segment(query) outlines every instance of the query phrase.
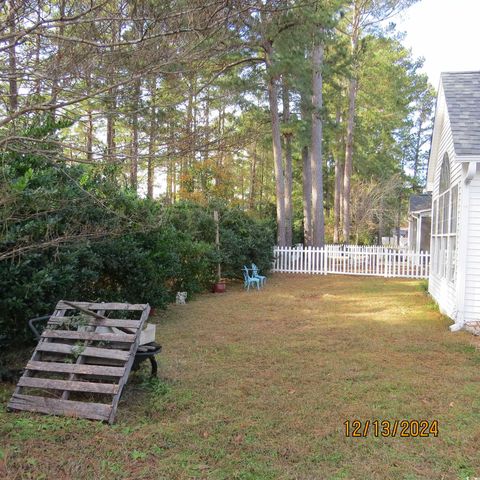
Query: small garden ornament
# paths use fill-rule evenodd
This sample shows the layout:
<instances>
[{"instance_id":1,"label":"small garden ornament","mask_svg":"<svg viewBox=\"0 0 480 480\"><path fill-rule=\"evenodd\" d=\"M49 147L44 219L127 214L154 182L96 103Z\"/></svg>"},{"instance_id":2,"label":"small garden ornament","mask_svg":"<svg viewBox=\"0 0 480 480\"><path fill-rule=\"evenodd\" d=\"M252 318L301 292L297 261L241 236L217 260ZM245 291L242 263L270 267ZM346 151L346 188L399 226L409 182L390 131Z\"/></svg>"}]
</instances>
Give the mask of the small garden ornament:
<instances>
[{"instance_id":1,"label":"small garden ornament","mask_svg":"<svg viewBox=\"0 0 480 480\"><path fill-rule=\"evenodd\" d=\"M176 297L176 303L177 305L181 305L186 304L187 294L187 292L177 292Z\"/></svg>"}]
</instances>

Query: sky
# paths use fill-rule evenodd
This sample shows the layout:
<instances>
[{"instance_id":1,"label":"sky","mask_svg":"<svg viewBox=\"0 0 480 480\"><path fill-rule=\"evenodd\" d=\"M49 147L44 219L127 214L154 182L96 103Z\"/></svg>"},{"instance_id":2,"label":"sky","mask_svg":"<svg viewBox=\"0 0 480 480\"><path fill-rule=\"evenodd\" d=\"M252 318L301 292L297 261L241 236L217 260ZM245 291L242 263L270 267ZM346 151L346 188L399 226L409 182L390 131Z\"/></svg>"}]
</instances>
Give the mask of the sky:
<instances>
[{"instance_id":1,"label":"sky","mask_svg":"<svg viewBox=\"0 0 480 480\"><path fill-rule=\"evenodd\" d=\"M393 20L397 25L398 31L405 31L407 35L403 43L412 50L415 57L425 57L424 69L434 87L438 88L440 73L444 71L468 71L475 70L480 71L480 0L421 0Z\"/></svg>"}]
</instances>

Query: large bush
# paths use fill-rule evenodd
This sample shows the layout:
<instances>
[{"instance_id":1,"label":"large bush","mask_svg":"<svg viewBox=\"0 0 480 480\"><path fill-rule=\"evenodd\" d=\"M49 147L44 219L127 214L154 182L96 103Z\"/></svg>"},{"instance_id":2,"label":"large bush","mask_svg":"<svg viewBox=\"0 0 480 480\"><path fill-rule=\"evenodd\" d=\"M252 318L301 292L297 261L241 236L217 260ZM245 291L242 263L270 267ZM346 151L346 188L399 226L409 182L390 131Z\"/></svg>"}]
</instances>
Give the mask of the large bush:
<instances>
[{"instance_id":1,"label":"large bush","mask_svg":"<svg viewBox=\"0 0 480 480\"><path fill-rule=\"evenodd\" d=\"M98 301L124 301L136 303L147 302L154 306L164 306L178 290L196 293L208 288L214 280L218 260L222 265L223 277L240 277L242 265L254 261L265 271L270 265L274 237L272 226L239 210L220 205L202 206L191 203L180 203L166 208L159 202L139 198L119 185L117 172L112 168L56 165L46 158L8 152L3 155L0 179L2 232L0 238L0 335L7 334L21 338L25 329L26 319L51 312L58 299ZM214 208L220 212L220 252L215 247Z\"/></svg>"},{"instance_id":2,"label":"large bush","mask_svg":"<svg viewBox=\"0 0 480 480\"><path fill-rule=\"evenodd\" d=\"M215 224L213 218L214 209L219 212L220 222L220 250L215 258L222 264L222 276L229 278L242 277L241 269L243 265L255 262L259 268L265 272L269 270L272 260L275 225L271 220L259 219L237 208L232 208L217 202L207 206L198 205L192 203L182 202L172 207L168 217L170 222L177 230L189 232L194 241L203 241L213 245L215 238Z\"/></svg>"}]
</instances>

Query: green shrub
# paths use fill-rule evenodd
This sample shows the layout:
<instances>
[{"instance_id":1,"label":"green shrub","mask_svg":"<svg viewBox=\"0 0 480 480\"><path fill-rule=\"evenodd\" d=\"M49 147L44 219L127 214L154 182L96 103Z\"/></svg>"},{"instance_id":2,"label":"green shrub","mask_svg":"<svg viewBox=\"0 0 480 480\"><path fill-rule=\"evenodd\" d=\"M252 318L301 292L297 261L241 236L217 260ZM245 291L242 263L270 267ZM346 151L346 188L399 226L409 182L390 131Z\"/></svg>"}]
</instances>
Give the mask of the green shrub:
<instances>
[{"instance_id":1,"label":"green shrub","mask_svg":"<svg viewBox=\"0 0 480 480\"><path fill-rule=\"evenodd\" d=\"M220 235L222 266L223 275L227 277L241 277L241 266L254 262L263 272L267 272L271 268L271 264L273 257L273 246L275 241L274 232L274 226L268 221L256 219L249 215L238 209L224 209L222 213L220 227Z\"/></svg>"},{"instance_id":2,"label":"green shrub","mask_svg":"<svg viewBox=\"0 0 480 480\"><path fill-rule=\"evenodd\" d=\"M176 291L201 292L211 285L215 278L217 262L221 261L223 277L240 277L242 265L255 261L264 272L270 267L274 239L273 226L240 210L217 204L206 206L183 202L167 208L159 202L139 198L119 185L116 167L56 165L49 158L6 152L1 156L0 187L2 206L0 217L1 226L0 254L12 254L0 262L0 333L24 339L26 319L50 313L59 299L147 303L160 308L174 298ZM214 208L220 211L220 251L215 246ZM39 128L37 134L48 135L48 129ZM51 123L48 128L56 130Z\"/></svg>"},{"instance_id":3,"label":"green shrub","mask_svg":"<svg viewBox=\"0 0 480 480\"><path fill-rule=\"evenodd\" d=\"M188 231L194 241L201 241L213 245L215 240L215 224L213 218L213 211L218 210L220 218L220 250L217 255L212 257L212 262L220 261L222 268L222 276L229 278L241 277L241 267L254 261L262 271L267 272L271 266L273 252L275 225L270 221L256 218L251 214L238 208L231 208L217 202L206 207L191 203L183 202L172 207L168 216L169 220L174 227L180 231Z\"/></svg>"}]
</instances>

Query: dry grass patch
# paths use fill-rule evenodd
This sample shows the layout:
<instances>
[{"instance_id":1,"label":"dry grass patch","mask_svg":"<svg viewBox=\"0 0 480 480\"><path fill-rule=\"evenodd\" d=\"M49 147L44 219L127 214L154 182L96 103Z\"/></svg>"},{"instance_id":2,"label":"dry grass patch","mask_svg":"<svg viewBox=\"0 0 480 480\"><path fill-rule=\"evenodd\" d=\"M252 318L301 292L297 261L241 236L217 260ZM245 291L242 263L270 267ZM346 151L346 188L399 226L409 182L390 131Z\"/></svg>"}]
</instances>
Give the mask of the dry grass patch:
<instances>
[{"instance_id":1,"label":"dry grass patch","mask_svg":"<svg viewBox=\"0 0 480 480\"><path fill-rule=\"evenodd\" d=\"M159 381L147 381L145 374L132 376L119 409L117 423L113 428L92 422L24 414L0 413L0 478L51 478L92 479L185 479L190 478L223 479L421 479L425 478L464 479L480 476L478 445L480 440L479 351L470 334L448 332L449 320L439 314L416 282L372 278L331 276L325 277L276 275L269 279L265 290L244 292L238 284L223 295L207 294L184 306L173 306L158 317L158 340L164 345ZM439 438L344 438L344 420L353 419L439 419ZM5 404L13 387L3 386L1 400Z\"/></svg>"}]
</instances>

